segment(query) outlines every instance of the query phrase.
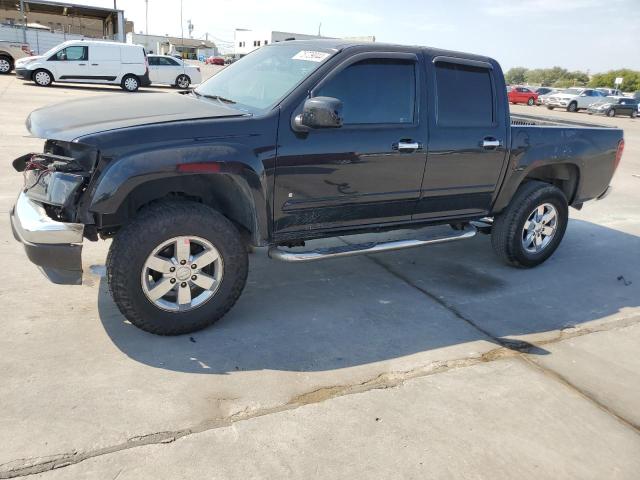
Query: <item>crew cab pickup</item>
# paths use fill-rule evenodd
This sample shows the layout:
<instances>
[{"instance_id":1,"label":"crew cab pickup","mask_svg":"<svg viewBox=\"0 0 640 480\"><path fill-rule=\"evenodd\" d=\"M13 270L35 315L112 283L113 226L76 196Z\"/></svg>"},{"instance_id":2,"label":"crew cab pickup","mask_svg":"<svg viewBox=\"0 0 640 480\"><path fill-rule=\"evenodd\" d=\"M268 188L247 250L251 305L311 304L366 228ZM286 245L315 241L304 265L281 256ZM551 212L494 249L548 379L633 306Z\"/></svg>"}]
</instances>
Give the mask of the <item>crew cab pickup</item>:
<instances>
[{"instance_id":1,"label":"crew cab pickup","mask_svg":"<svg viewBox=\"0 0 640 480\"><path fill-rule=\"evenodd\" d=\"M622 130L572 122L563 123L527 116L510 116L505 83L499 63L488 57L428 48L327 40L283 42L258 49L215 75L192 92L89 98L32 111L26 123L32 135L46 139L43 153L28 153L12 163L27 180L10 215L16 239L24 244L28 257L55 283L78 284L82 280L81 252L83 241L113 238L107 260L107 278L113 299L126 318L143 330L164 335L180 334L206 327L222 317L240 296L247 278L249 249L264 247L272 259L299 262L373 253L465 239L480 231L491 234L494 251L509 265L532 268L548 259L560 244L568 224L568 206L581 208L584 202L605 196L624 146ZM314 248L304 244L310 240L375 232L389 238ZM398 230L416 232L408 237L394 238Z\"/></svg>"}]
</instances>

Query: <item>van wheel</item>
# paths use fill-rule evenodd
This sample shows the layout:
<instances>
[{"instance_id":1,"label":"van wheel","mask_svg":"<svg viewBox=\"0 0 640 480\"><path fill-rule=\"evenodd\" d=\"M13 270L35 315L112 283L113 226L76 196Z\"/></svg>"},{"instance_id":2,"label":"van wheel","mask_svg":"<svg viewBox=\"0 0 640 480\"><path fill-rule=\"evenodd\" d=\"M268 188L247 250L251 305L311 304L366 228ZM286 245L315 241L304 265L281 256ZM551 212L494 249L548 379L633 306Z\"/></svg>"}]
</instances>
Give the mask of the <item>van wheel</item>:
<instances>
[{"instance_id":1,"label":"van wheel","mask_svg":"<svg viewBox=\"0 0 640 480\"><path fill-rule=\"evenodd\" d=\"M167 201L154 204L146 208L129 224L120 231L114 239L107 258L107 278L111 294L121 313L135 326L151 333L163 335L175 335L193 332L209 326L224 316L237 300L245 285L248 269L247 250L239 232L228 219L212 208L199 203L187 201Z\"/></svg>"},{"instance_id":2,"label":"van wheel","mask_svg":"<svg viewBox=\"0 0 640 480\"><path fill-rule=\"evenodd\" d=\"M532 97L528 99L527 104L529 106L533 106L535 102L534 98Z\"/></svg>"},{"instance_id":3,"label":"van wheel","mask_svg":"<svg viewBox=\"0 0 640 480\"><path fill-rule=\"evenodd\" d=\"M52 81L52 77L50 73L46 70L41 69L34 72L32 77L35 84L39 86L46 87L51 85Z\"/></svg>"},{"instance_id":4,"label":"van wheel","mask_svg":"<svg viewBox=\"0 0 640 480\"><path fill-rule=\"evenodd\" d=\"M129 74L124 76L121 83L121 88L126 91L131 92L136 92L139 88L139 80L135 75Z\"/></svg>"},{"instance_id":5,"label":"van wheel","mask_svg":"<svg viewBox=\"0 0 640 480\"><path fill-rule=\"evenodd\" d=\"M182 74L177 77L176 82L176 86L181 89L186 89L189 87L190 83L190 78L186 75Z\"/></svg>"},{"instance_id":6,"label":"van wheel","mask_svg":"<svg viewBox=\"0 0 640 480\"><path fill-rule=\"evenodd\" d=\"M542 263L552 255L559 245L565 233L568 221L568 202L562 191L553 185L537 181L529 181L521 186L512 199L508 207L494 218L491 239L494 250L501 259L508 264L518 267L528 268L536 266Z\"/></svg>"},{"instance_id":7,"label":"van wheel","mask_svg":"<svg viewBox=\"0 0 640 480\"><path fill-rule=\"evenodd\" d=\"M576 102L572 102L568 104L567 111L569 112L573 112L571 113L577 112L578 108L577 109L577 104Z\"/></svg>"},{"instance_id":8,"label":"van wheel","mask_svg":"<svg viewBox=\"0 0 640 480\"><path fill-rule=\"evenodd\" d=\"M4 55L0 55L0 74L6 74L10 73L13 68L13 65L11 57Z\"/></svg>"},{"instance_id":9,"label":"van wheel","mask_svg":"<svg viewBox=\"0 0 640 480\"><path fill-rule=\"evenodd\" d=\"M613 109L609 109L611 110L607 111L607 116L610 117L614 117L616 114L615 110Z\"/></svg>"}]
</instances>

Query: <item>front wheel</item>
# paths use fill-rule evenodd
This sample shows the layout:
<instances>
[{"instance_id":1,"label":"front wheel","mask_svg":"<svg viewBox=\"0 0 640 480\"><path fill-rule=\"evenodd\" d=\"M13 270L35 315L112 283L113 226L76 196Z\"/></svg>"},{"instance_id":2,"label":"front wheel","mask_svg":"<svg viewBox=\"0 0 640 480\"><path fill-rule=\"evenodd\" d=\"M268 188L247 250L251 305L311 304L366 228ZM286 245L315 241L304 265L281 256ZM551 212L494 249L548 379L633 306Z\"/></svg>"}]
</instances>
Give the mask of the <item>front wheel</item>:
<instances>
[{"instance_id":1,"label":"front wheel","mask_svg":"<svg viewBox=\"0 0 640 480\"><path fill-rule=\"evenodd\" d=\"M248 268L247 252L239 232L231 222L215 210L199 203L184 201L158 202L143 210L138 217L117 234L110 249L107 261L107 277L111 294L120 311L131 323L145 331L162 335L175 335L193 332L209 326L221 318L234 304L244 289Z\"/></svg>"},{"instance_id":2,"label":"front wheel","mask_svg":"<svg viewBox=\"0 0 640 480\"><path fill-rule=\"evenodd\" d=\"M547 106L547 109L552 110L555 108L552 106Z\"/></svg>"},{"instance_id":3,"label":"front wheel","mask_svg":"<svg viewBox=\"0 0 640 480\"><path fill-rule=\"evenodd\" d=\"M42 87L49 87L52 83L53 79L50 73L46 70L41 69L34 72L32 77L35 84Z\"/></svg>"},{"instance_id":4,"label":"front wheel","mask_svg":"<svg viewBox=\"0 0 640 480\"><path fill-rule=\"evenodd\" d=\"M636 110L632 110L630 114L631 119L632 118L636 118L637 116L637 112Z\"/></svg>"},{"instance_id":5,"label":"front wheel","mask_svg":"<svg viewBox=\"0 0 640 480\"><path fill-rule=\"evenodd\" d=\"M563 192L555 186L547 183L536 181L529 181L521 186L512 199L508 207L494 218L491 240L495 252L505 262L514 266L528 268L541 264L553 254L559 245L564 235L568 221L568 202Z\"/></svg>"},{"instance_id":6,"label":"front wheel","mask_svg":"<svg viewBox=\"0 0 640 480\"><path fill-rule=\"evenodd\" d=\"M533 106L535 103L535 99L532 97L528 99L527 104L529 106Z\"/></svg>"},{"instance_id":7,"label":"front wheel","mask_svg":"<svg viewBox=\"0 0 640 480\"><path fill-rule=\"evenodd\" d=\"M577 112L578 109L577 104L576 102L572 102L568 105L567 110L568 112L572 112L573 113Z\"/></svg>"},{"instance_id":8,"label":"front wheel","mask_svg":"<svg viewBox=\"0 0 640 480\"><path fill-rule=\"evenodd\" d=\"M614 117L616 114L615 110L613 109L609 109L611 110L607 111L607 116L610 117Z\"/></svg>"},{"instance_id":9,"label":"front wheel","mask_svg":"<svg viewBox=\"0 0 640 480\"><path fill-rule=\"evenodd\" d=\"M134 75L130 74L124 76L121 82L121 88L126 91L130 92L134 92L138 90L140 85L139 79Z\"/></svg>"},{"instance_id":10,"label":"front wheel","mask_svg":"<svg viewBox=\"0 0 640 480\"><path fill-rule=\"evenodd\" d=\"M176 86L181 89L187 89L190 85L190 78L186 75L182 74L177 77L176 82Z\"/></svg>"}]
</instances>

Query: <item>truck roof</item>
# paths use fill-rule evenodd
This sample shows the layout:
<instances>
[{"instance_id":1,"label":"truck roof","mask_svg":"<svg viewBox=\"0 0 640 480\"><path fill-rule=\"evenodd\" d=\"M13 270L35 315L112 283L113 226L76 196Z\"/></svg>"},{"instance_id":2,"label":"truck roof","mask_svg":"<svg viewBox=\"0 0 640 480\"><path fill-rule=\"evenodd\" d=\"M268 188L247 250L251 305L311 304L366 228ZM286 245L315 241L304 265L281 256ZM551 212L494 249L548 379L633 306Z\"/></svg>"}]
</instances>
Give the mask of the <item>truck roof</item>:
<instances>
[{"instance_id":1,"label":"truck roof","mask_svg":"<svg viewBox=\"0 0 640 480\"><path fill-rule=\"evenodd\" d=\"M283 45L298 45L303 48L315 48L334 49L341 50L349 48L364 48L374 51L412 51L416 52L420 51L424 51L433 56L448 56L493 63L498 63L493 59L486 56L437 48L425 46L413 45L405 45L388 43L368 42L360 42L351 40L335 39L309 39L307 40L292 40L272 43L267 47L275 47Z\"/></svg>"}]
</instances>

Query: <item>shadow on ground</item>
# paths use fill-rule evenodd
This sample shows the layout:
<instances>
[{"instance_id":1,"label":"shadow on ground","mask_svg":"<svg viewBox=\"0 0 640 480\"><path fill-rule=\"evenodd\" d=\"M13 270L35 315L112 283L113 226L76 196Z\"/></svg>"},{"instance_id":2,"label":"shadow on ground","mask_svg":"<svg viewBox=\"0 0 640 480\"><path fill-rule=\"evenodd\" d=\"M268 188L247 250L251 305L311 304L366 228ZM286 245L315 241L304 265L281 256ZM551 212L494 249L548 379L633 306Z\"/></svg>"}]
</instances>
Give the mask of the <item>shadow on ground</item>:
<instances>
[{"instance_id":1,"label":"shadow on ground","mask_svg":"<svg viewBox=\"0 0 640 480\"><path fill-rule=\"evenodd\" d=\"M117 347L131 358L154 367L185 372L219 374L240 370L324 371L387 360L428 350L479 340L493 341L566 328L624 313L624 308L640 306L640 238L584 221L572 220L562 245L552 258L542 266L529 270L516 269L503 265L492 252L489 237L480 236L468 241L383 254L372 257L356 257L305 264L286 264L268 259L263 255L252 255L249 279L243 295L231 312L214 326L189 336L161 337L145 333L126 322L110 298L104 278L100 285L99 313L105 329ZM545 354L544 349L532 353Z\"/></svg>"}]
</instances>

